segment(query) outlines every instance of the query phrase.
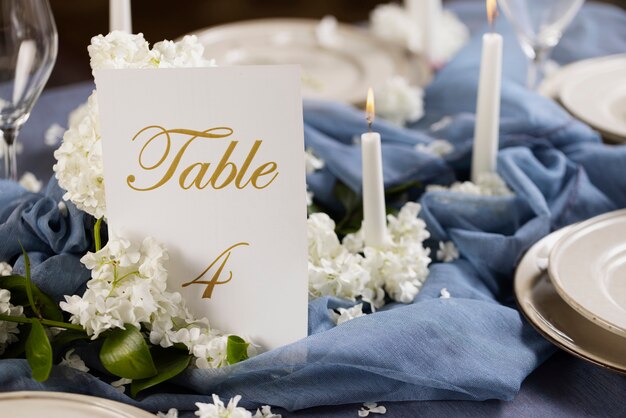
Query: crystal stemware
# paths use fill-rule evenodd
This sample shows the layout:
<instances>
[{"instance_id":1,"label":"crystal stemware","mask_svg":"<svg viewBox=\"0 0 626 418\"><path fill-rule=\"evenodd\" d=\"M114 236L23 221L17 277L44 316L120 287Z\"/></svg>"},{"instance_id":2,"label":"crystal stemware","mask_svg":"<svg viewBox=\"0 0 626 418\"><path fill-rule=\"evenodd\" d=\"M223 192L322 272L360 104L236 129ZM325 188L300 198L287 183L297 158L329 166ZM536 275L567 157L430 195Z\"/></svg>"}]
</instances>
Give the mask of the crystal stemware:
<instances>
[{"instance_id":1,"label":"crystal stemware","mask_svg":"<svg viewBox=\"0 0 626 418\"><path fill-rule=\"evenodd\" d=\"M535 90L543 76L544 65L551 51L559 42L565 29L571 22L583 4L585 0L500 0L501 7L516 31L519 41L524 52L530 61L528 75L528 87Z\"/></svg>"},{"instance_id":2,"label":"crystal stemware","mask_svg":"<svg viewBox=\"0 0 626 418\"><path fill-rule=\"evenodd\" d=\"M55 63L57 52L57 31L48 0L0 0L0 127L4 141L4 166L5 177L17 180L16 145L18 132L29 116L33 106L44 87Z\"/></svg>"}]
</instances>

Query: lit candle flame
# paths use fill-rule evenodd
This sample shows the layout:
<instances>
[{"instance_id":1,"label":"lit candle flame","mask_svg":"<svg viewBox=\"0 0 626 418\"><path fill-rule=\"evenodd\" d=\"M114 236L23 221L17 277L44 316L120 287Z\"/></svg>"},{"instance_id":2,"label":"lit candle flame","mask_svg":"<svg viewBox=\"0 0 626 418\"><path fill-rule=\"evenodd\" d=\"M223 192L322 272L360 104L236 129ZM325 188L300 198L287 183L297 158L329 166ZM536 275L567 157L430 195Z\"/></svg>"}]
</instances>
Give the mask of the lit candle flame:
<instances>
[{"instance_id":1,"label":"lit candle flame","mask_svg":"<svg viewBox=\"0 0 626 418\"><path fill-rule=\"evenodd\" d=\"M498 14L497 7L497 0L486 0L487 17L490 25L493 26L495 22L495 18L496 18Z\"/></svg>"},{"instance_id":2,"label":"lit candle flame","mask_svg":"<svg viewBox=\"0 0 626 418\"><path fill-rule=\"evenodd\" d=\"M375 118L375 108L374 95L371 86L368 90L366 102L366 118L368 125L368 127L370 130Z\"/></svg>"}]
</instances>

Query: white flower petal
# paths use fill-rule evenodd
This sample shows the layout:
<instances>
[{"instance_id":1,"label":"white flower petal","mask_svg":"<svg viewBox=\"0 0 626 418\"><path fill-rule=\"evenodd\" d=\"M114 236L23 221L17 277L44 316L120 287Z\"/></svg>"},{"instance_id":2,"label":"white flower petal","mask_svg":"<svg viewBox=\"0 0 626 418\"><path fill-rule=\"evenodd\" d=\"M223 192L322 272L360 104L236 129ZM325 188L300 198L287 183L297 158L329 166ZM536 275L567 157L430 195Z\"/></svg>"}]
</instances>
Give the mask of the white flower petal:
<instances>
[{"instance_id":1,"label":"white flower petal","mask_svg":"<svg viewBox=\"0 0 626 418\"><path fill-rule=\"evenodd\" d=\"M19 180L19 184L25 189L30 192L37 193L41 190L42 186L42 182L36 178L34 174L30 172L25 172Z\"/></svg>"},{"instance_id":2,"label":"white flower petal","mask_svg":"<svg viewBox=\"0 0 626 418\"><path fill-rule=\"evenodd\" d=\"M78 355L74 353L75 349L70 349L65 355L61 362L58 364L65 366L84 372L89 372L89 368L85 364L83 360Z\"/></svg>"}]
</instances>

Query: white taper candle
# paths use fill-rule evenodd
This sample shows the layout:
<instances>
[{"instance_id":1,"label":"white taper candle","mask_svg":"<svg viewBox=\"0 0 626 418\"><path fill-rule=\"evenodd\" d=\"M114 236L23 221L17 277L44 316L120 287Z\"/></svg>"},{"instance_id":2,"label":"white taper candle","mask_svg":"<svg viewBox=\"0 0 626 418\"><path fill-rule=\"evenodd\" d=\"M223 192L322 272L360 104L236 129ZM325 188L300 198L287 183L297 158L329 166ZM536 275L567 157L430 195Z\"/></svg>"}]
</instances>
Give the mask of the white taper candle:
<instances>
[{"instance_id":1,"label":"white taper candle","mask_svg":"<svg viewBox=\"0 0 626 418\"><path fill-rule=\"evenodd\" d=\"M419 49L430 62L436 60L439 43L439 28L442 11L442 4L441 0L405 0L405 8L411 19L414 29L411 35L417 39L412 39L410 43L410 49L415 50L419 44ZM422 40L418 43L418 38Z\"/></svg>"},{"instance_id":2,"label":"white taper candle","mask_svg":"<svg viewBox=\"0 0 626 418\"><path fill-rule=\"evenodd\" d=\"M370 247L381 248L385 246L386 240L386 214L384 192L384 184L382 166L381 139L380 134L375 132L368 132L361 135L362 155L363 183L363 206L364 218L363 222L364 238L366 245Z\"/></svg>"},{"instance_id":3,"label":"white taper candle","mask_svg":"<svg viewBox=\"0 0 626 418\"><path fill-rule=\"evenodd\" d=\"M131 0L109 0L109 31L111 32L117 30L132 34L132 25L131 4Z\"/></svg>"},{"instance_id":4,"label":"white taper candle","mask_svg":"<svg viewBox=\"0 0 626 418\"><path fill-rule=\"evenodd\" d=\"M496 172L497 156L499 145L499 132L502 58L502 36L496 33L486 33L483 37L482 52L476 111L476 123L475 127L471 174L472 181L476 182L480 174L487 172Z\"/></svg>"},{"instance_id":5,"label":"white taper candle","mask_svg":"<svg viewBox=\"0 0 626 418\"><path fill-rule=\"evenodd\" d=\"M366 246L377 248L382 248L386 246L387 242L386 212L382 158L381 143L381 137L379 133L375 132L368 132L361 135L362 157L362 178L363 200L363 224L364 238ZM370 128L374 118L374 101L371 87L368 92L366 111L367 113L367 118Z\"/></svg>"}]
</instances>

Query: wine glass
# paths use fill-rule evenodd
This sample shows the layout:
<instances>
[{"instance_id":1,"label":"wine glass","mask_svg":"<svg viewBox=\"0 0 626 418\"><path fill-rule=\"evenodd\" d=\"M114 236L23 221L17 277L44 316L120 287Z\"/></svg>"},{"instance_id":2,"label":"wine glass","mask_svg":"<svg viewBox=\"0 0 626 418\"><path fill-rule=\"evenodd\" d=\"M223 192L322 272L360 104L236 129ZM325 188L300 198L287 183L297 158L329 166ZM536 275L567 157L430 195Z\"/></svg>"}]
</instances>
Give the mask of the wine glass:
<instances>
[{"instance_id":1,"label":"wine glass","mask_svg":"<svg viewBox=\"0 0 626 418\"><path fill-rule=\"evenodd\" d=\"M530 61L528 75L528 87L535 90L543 76L544 65L551 51L560 41L563 31L571 22L583 4L585 0L500 0L501 7L516 31L519 41L524 52Z\"/></svg>"},{"instance_id":2,"label":"wine glass","mask_svg":"<svg viewBox=\"0 0 626 418\"><path fill-rule=\"evenodd\" d=\"M50 75L56 59L57 51L57 31L48 0L0 0L0 127L4 141L4 170L6 178L17 180L16 150L17 135L21 127L27 120L33 107Z\"/></svg>"}]
</instances>

